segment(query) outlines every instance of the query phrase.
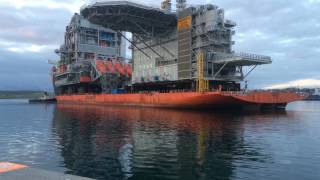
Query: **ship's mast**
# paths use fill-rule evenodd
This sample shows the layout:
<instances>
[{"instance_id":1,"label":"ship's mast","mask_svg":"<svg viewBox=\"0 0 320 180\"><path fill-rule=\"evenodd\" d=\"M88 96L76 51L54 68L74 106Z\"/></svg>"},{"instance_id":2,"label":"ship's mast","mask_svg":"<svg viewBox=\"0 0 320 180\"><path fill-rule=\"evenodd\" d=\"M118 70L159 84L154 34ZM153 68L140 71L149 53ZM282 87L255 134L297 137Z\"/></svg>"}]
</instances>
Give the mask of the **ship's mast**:
<instances>
[{"instance_id":1,"label":"ship's mast","mask_svg":"<svg viewBox=\"0 0 320 180\"><path fill-rule=\"evenodd\" d=\"M186 0L176 0L176 6L177 12L179 12L186 8Z\"/></svg>"}]
</instances>

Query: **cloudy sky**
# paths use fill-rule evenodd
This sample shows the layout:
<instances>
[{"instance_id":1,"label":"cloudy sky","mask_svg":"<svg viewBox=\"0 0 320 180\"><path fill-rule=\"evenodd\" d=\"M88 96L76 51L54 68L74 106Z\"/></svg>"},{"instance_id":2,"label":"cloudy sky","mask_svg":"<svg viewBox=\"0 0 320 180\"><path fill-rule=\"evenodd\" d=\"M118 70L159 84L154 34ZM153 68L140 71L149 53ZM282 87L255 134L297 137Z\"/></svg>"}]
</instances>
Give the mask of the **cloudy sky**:
<instances>
[{"instance_id":1,"label":"cloudy sky","mask_svg":"<svg viewBox=\"0 0 320 180\"><path fill-rule=\"evenodd\" d=\"M189 0L189 3L214 3L226 10L226 17L237 22L236 34L234 38L236 42L235 51L262 54L272 56L273 64L258 67L248 78L250 88L283 87L288 86L305 86L316 85L320 87L320 0L235 0L196 0ZM63 41L64 30L73 13L78 11L79 7L88 1L85 0L0 0L0 90L51 90L51 85L49 73L50 65L46 64L48 59L56 60L59 58L53 52ZM152 4L155 0L137 0L137 2Z\"/></svg>"}]
</instances>

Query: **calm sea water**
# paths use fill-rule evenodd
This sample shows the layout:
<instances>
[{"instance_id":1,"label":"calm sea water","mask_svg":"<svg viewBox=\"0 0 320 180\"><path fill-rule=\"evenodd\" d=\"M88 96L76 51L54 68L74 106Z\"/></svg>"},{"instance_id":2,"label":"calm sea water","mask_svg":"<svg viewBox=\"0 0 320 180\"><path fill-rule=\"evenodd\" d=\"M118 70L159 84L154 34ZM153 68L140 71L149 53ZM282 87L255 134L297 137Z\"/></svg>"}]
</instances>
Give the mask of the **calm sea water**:
<instances>
[{"instance_id":1,"label":"calm sea water","mask_svg":"<svg viewBox=\"0 0 320 180\"><path fill-rule=\"evenodd\" d=\"M180 179L184 180L205 179L269 179L280 180L305 179L316 180L320 179L320 102L299 102L289 105L287 112L275 113L244 113L226 112L222 113L214 112L199 112L145 108L98 107L94 106L59 105L29 104L24 100L1 100L0 105L0 161L6 161L22 163L34 167L99 179Z\"/></svg>"}]
</instances>

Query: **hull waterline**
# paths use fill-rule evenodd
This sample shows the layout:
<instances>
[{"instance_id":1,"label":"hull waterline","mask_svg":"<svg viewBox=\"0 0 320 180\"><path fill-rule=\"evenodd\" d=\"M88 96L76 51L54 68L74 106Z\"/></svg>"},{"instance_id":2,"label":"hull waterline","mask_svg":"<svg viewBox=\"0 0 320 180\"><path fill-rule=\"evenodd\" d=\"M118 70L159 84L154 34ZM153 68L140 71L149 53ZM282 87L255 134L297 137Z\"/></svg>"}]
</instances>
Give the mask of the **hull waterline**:
<instances>
[{"instance_id":1,"label":"hull waterline","mask_svg":"<svg viewBox=\"0 0 320 180\"><path fill-rule=\"evenodd\" d=\"M192 92L177 92L173 93L146 93L124 94L99 94L67 95L57 96L57 102L65 104L73 104L104 105L131 106L154 107L181 108L185 108L202 109L235 107L236 108L259 108L284 109L288 103L305 99L305 96L294 93L283 93L261 92L241 93L243 92L208 92L204 93Z\"/></svg>"}]
</instances>

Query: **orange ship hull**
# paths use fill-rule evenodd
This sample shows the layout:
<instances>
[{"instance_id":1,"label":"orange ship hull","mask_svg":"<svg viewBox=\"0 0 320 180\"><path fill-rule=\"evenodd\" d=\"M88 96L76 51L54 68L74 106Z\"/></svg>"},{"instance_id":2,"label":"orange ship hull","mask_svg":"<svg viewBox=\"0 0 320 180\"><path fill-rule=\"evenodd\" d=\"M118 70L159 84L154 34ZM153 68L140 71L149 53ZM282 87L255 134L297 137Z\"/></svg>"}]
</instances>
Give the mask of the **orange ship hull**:
<instances>
[{"instance_id":1,"label":"orange ship hull","mask_svg":"<svg viewBox=\"0 0 320 180\"><path fill-rule=\"evenodd\" d=\"M192 92L158 93L153 93L120 94L94 94L72 95L61 95L56 97L58 103L75 104L107 105L121 105L130 106L159 107L182 108L208 108L231 107L254 107L258 108L262 107L269 108L285 108L288 103L300 100L307 98L305 96L294 93L283 93L261 92L252 92L248 93L238 92L208 92L204 93Z\"/></svg>"}]
</instances>

